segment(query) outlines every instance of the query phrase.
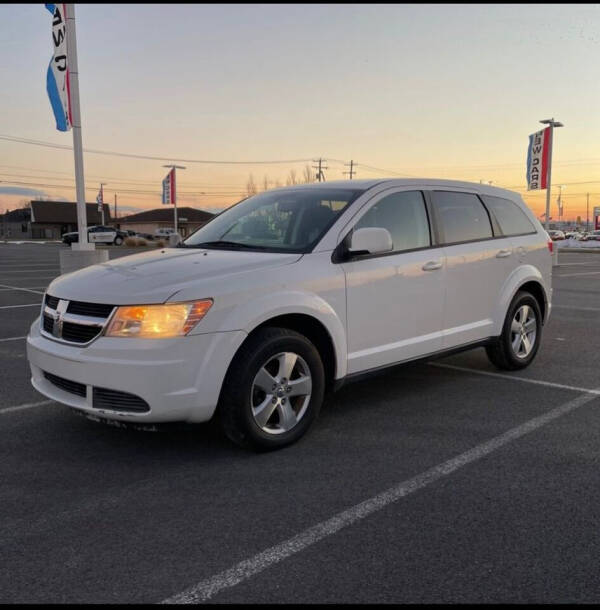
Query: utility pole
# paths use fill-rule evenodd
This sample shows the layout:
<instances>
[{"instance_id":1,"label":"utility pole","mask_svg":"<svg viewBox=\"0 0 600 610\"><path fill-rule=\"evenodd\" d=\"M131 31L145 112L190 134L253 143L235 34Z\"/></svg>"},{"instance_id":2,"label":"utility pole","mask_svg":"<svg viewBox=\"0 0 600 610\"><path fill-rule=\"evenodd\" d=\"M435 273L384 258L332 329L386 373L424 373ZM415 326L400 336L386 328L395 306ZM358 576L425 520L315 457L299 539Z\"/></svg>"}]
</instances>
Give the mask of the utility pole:
<instances>
[{"instance_id":1,"label":"utility pole","mask_svg":"<svg viewBox=\"0 0 600 610\"><path fill-rule=\"evenodd\" d=\"M349 174L349 178L350 180L353 179L353 175L357 172L352 168L354 167L353 160L351 160L349 164L344 164L345 166L349 166L349 168L350 168L348 172L343 172L344 175Z\"/></svg>"},{"instance_id":2,"label":"utility pole","mask_svg":"<svg viewBox=\"0 0 600 610\"><path fill-rule=\"evenodd\" d=\"M115 192L114 197L114 209L115 223L116 225L117 217L117 195Z\"/></svg>"},{"instance_id":3,"label":"utility pole","mask_svg":"<svg viewBox=\"0 0 600 610\"><path fill-rule=\"evenodd\" d=\"M588 191L586 198L586 231L589 231L589 193Z\"/></svg>"},{"instance_id":4,"label":"utility pole","mask_svg":"<svg viewBox=\"0 0 600 610\"><path fill-rule=\"evenodd\" d=\"M313 166L313 169L317 169L317 178L319 182L324 181L325 181L325 176L323 172L323 169L329 169L325 166L322 164L326 161L321 158L317 159L319 160L313 160L314 163L318 163L318 165L317 166Z\"/></svg>"},{"instance_id":5,"label":"utility pole","mask_svg":"<svg viewBox=\"0 0 600 610\"><path fill-rule=\"evenodd\" d=\"M175 169L186 169L186 166L170 165L162 165L166 168L171 168L173 172L172 196L174 208L174 225L175 233L178 233L177 204L177 200L176 179L175 181L176 173Z\"/></svg>"}]
</instances>

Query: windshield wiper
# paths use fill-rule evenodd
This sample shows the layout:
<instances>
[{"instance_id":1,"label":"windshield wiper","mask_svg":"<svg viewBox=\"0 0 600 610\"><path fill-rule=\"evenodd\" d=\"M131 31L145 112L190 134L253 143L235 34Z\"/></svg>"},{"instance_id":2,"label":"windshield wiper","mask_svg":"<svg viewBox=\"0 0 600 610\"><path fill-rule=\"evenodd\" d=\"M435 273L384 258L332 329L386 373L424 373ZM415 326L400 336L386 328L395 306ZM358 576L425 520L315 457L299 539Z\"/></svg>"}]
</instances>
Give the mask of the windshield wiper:
<instances>
[{"instance_id":1,"label":"windshield wiper","mask_svg":"<svg viewBox=\"0 0 600 610\"><path fill-rule=\"evenodd\" d=\"M245 244L238 242L223 240L212 241L199 243L189 247L200 248L209 247L226 248L260 250L268 250L267 247L255 245Z\"/></svg>"}]
</instances>

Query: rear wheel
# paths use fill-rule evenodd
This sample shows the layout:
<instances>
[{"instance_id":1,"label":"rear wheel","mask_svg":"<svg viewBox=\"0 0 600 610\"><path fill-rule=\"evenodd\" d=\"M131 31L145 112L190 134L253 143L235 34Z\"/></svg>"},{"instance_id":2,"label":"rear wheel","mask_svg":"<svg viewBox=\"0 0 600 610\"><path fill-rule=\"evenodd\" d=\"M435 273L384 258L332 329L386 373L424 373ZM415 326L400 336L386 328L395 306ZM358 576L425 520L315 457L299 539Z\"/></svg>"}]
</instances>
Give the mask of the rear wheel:
<instances>
[{"instance_id":1,"label":"rear wheel","mask_svg":"<svg viewBox=\"0 0 600 610\"><path fill-rule=\"evenodd\" d=\"M122 245L123 241L123 239L122 237L117 235L114 240L114 245L118 246Z\"/></svg>"},{"instance_id":2,"label":"rear wheel","mask_svg":"<svg viewBox=\"0 0 600 610\"><path fill-rule=\"evenodd\" d=\"M305 434L317 416L323 401L325 382L324 368L318 351L306 337L292 330L282 328L268 327L258 331L240 349L233 361L224 381L219 408L221 423L226 434L232 441L243 447L261 451L277 449L293 443Z\"/></svg>"},{"instance_id":3,"label":"rear wheel","mask_svg":"<svg viewBox=\"0 0 600 610\"><path fill-rule=\"evenodd\" d=\"M508 310L503 327L502 333L497 342L493 345L486 347L486 352L490 361L500 369L509 370L517 370L527 367L536 356L542 336L542 315L538 302L529 292L520 291L515 296Z\"/></svg>"}]
</instances>

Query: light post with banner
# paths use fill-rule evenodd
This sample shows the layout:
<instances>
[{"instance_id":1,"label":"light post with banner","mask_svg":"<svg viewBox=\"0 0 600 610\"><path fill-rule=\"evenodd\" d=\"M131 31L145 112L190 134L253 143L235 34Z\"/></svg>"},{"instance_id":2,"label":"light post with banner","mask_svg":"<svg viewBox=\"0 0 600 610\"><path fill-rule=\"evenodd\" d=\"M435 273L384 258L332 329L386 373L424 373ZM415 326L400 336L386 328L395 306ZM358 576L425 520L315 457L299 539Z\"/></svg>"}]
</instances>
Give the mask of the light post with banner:
<instances>
[{"instance_id":1,"label":"light post with banner","mask_svg":"<svg viewBox=\"0 0 600 610\"><path fill-rule=\"evenodd\" d=\"M74 4L48 4L44 5L52 16L52 30L53 52L46 74L46 88L56 123L57 130L64 132L73 130L74 169L76 185L78 240L71 245L71 250L60 250L60 265L62 274L88 265L108 260L108 252L95 250L95 244L88 242L82 143L76 33Z\"/></svg>"},{"instance_id":2,"label":"light post with banner","mask_svg":"<svg viewBox=\"0 0 600 610\"><path fill-rule=\"evenodd\" d=\"M527 190L541 190L546 189L546 208L544 218L544 226L546 231L549 231L551 188L551 176L553 144L553 131L555 127L563 127L563 124L553 119L540 120L541 123L549 126L529 136L529 143L527 157ZM553 264L557 264L557 248L553 256Z\"/></svg>"},{"instance_id":3,"label":"light post with banner","mask_svg":"<svg viewBox=\"0 0 600 610\"><path fill-rule=\"evenodd\" d=\"M172 169L163 180L162 183L162 205L174 205L174 225L175 233L178 233L177 206L176 169L186 169L186 167L177 165L163 165L163 167Z\"/></svg>"}]
</instances>

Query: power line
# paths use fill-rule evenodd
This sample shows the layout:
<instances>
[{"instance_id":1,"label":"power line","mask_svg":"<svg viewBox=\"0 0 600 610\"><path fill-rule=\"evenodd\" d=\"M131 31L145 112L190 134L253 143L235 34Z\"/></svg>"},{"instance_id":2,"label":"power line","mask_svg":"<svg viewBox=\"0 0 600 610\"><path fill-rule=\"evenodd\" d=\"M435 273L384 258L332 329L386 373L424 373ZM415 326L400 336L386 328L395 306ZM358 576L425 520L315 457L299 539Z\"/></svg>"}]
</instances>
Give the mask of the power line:
<instances>
[{"instance_id":1,"label":"power line","mask_svg":"<svg viewBox=\"0 0 600 610\"><path fill-rule=\"evenodd\" d=\"M190 159L185 159L151 155L144 155L92 149L85 149L84 147L83 152L90 154L96 154L157 161L167 161L187 163L212 164L246 165L275 164L285 164L306 162L310 162L312 159L269 160L241 161L208 160ZM48 142L0 134L0 140L51 148L71 151L73 147L66 145L55 144Z\"/></svg>"},{"instance_id":2,"label":"power line","mask_svg":"<svg viewBox=\"0 0 600 610\"><path fill-rule=\"evenodd\" d=\"M45 188L54 188L71 189L75 188L74 185L52 184L17 181L12 180L7 182L7 184L14 184L24 186L33 186ZM215 192L187 191L180 191L180 194L204 196L219 196L223 197L228 196L236 196L244 194L243 192L239 191ZM154 195L160 197L161 193L160 191L155 191L135 189L120 189L110 189L113 190L118 190L119 193L130 193ZM86 190L96 192L96 187L92 186L90 187L86 187Z\"/></svg>"},{"instance_id":3,"label":"power line","mask_svg":"<svg viewBox=\"0 0 600 610\"><path fill-rule=\"evenodd\" d=\"M390 170L375 167L367 165L361 163L357 165L365 169L384 173L396 175L400 177L419 178L419 176L410 175L408 174L400 173Z\"/></svg>"}]
</instances>

